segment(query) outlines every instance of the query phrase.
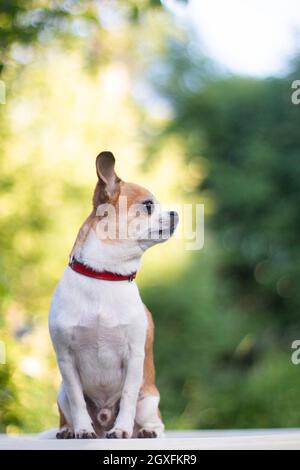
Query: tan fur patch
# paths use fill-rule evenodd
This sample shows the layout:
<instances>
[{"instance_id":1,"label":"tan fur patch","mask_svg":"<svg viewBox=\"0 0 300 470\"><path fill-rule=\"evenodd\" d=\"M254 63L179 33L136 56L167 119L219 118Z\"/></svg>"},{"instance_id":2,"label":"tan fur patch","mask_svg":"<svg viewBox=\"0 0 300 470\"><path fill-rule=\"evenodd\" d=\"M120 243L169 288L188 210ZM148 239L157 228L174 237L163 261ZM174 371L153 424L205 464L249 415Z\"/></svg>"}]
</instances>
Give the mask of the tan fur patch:
<instances>
[{"instance_id":1,"label":"tan fur patch","mask_svg":"<svg viewBox=\"0 0 300 470\"><path fill-rule=\"evenodd\" d=\"M154 199L154 197L152 193L148 190L147 189L133 183L131 183L121 182L120 189L120 196L126 197L127 199L127 204L129 209L132 204L138 203L142 203L145 200L150 199Z\"/></svg>"},{"instance_id":2,"label":"tan fur patch","mask_svg":"<svg viewBox=\"0 0 300 470\"><path fill-rule=\"evenodd\" d=\"M59 417L59 428L61 429L63 427L68 425L67 421L59 405L60 404L56 404L58 405Z\"/></svg>"},{"instance_id":3,"label":"tan fur patch","mask_svg":"<svg viewBox=\"0 0 300 470\"><path fill-rule=\"evenodd\" d=\"M151 312L145 307L148 324L147 331L145 347L144 372L144 379L143 384L140 391L140 396L153 395L158 396L159 394L158 390L155 384L155 371L153 351L154 333L154 324Z\"/></svg>"},{"instance_id":4,"label":"tan fur patch","mask_svg":"<svg viewBox=\"0 0 300 470\"><path fill-rule=\"evenodd\" d=\"M74 255L74 254L83 244L93 224L95 217L95 211L93 210L82 225L79 231L70 254L70 258L71 260Z\"/></svg>"},{"instance_id":5,"label":"tan fur patch","mask_svg":"<svg viewBox=\"0 0 300 470\"><path fill-rule=\"evenodd\" d=\"M148 199L155 199L151 192L147 190L147 189L133 183L120 182L120 192L115 193L109 200L101 182L98 181L94 192L93 201L93 205L94 207L91 213L81 227L74 244L70 256L71 259L74 254L83 244L88 235L89 231L93 228L96 232L98 222L101 219L95 214L99 205L106 203L112 204L116 210L116 233L118 233L119 227L118 219L119 217L119 207L118 202L120 196L127 198L127 209L129 210L133 204L139 204ZM102 241L112 244L119 240L106 239L102 239Z\"/></svg>"}]
</instances>

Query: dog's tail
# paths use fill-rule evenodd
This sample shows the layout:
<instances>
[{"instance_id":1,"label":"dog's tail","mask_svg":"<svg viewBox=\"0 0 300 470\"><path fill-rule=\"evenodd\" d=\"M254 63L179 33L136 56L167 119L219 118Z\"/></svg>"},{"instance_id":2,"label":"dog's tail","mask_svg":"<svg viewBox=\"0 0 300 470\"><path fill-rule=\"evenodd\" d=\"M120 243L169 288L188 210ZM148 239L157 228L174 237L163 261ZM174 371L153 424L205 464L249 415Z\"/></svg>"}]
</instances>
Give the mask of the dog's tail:
<instances>
[{"instance_id":1,"label":"dog's tail","mask_svg":"<svg viewBox=\"0 0 300 470\"><path fill-rule=\"evenodd\" d=\"M56 435L58 431L57 427L52 429L48 430L41 433L37 436L39 440L40 439L56 439Z\"/></svg>"}]
</instances>

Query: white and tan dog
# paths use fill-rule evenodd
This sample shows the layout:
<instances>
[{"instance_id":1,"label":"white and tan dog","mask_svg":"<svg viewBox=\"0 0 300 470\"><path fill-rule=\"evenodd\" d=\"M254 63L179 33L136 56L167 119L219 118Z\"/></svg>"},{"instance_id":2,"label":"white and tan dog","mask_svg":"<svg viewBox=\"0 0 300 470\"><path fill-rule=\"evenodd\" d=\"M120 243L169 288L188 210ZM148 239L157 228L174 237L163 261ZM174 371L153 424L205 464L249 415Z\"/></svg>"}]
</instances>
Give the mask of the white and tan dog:
<instances>
[{"instance_id":1,"label":"white and tan dog","mask_svg":"<svg viewBox=\"0 0 300 470\"><path fill-rule=\"evenodd\" d=\"M93 210L80 229L72 251L70 264L66 269L56 289L51 304L49 324L50 332L62 378L62 383L58 396L58 404L60 415L60 428L56 437L61 439L105 437L109 438L158 437L162 435L164 427L159 410L159 393L155 384L155 372L153 358L153 322L151 314L142 302L134 277L139 267L142 254L149 247L167 239L173 234L178 222L178 213L162 211L154 196L147 190L135 184L122 182L115 172L115 158L110 152L103 152L95 159L98 179L93 199Z\"/></svg>"}]
</instances>

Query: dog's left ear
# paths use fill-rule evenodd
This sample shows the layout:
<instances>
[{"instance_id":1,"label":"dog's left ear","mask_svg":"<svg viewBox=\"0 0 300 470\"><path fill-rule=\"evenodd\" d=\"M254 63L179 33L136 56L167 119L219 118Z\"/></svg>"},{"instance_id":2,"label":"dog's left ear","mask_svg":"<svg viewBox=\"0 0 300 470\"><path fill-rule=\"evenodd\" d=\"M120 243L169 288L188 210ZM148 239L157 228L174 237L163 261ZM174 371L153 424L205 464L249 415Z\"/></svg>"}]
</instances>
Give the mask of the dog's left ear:
<instances>
[{"instance_id":1,"label":"dog's left ear","mask_svg":"<svg viewBox=\"0 0 300 470\"><path fill-rule=\"evenodd\" d=\"M119 190L121 179L117 175L114 168L115 166L115 159L113 154L108 151L104 151L99 154L96 159L96 169L99 180L99 183L103 186L104 192L107 196L108 199L112 198L115 193L119 192Z\"/></svg>"}]
</instances>

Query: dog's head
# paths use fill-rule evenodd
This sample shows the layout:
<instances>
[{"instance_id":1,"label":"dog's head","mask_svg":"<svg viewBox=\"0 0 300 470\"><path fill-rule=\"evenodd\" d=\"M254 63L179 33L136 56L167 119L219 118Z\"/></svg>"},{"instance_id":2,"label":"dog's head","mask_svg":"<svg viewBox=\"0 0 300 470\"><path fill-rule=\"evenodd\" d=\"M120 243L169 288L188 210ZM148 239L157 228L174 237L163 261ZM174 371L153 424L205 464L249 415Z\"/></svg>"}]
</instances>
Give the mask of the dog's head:
<instances>
[{"instance_id":1,"label":"dog's head","mask_svg":"<svg viewBox=\"0 0 300 470\"><path fill-rule=\"evenodd\" d=\"M98 238L102 241L108 243L129 243L137 245L144 251L151 246L168 240L174 232L178 223L178 214L173 211L164 211L155 197L150 191L136 184L125 182L118 177L115 171L115 158L111 152L101 152L96 159L96 168L98 179L94 194L93 201L94 210L96 217L94 227Z\"/></svg>"}]
</instances>

